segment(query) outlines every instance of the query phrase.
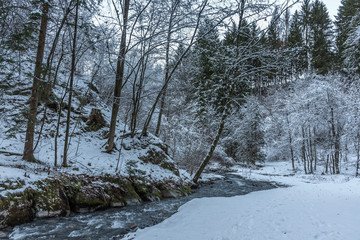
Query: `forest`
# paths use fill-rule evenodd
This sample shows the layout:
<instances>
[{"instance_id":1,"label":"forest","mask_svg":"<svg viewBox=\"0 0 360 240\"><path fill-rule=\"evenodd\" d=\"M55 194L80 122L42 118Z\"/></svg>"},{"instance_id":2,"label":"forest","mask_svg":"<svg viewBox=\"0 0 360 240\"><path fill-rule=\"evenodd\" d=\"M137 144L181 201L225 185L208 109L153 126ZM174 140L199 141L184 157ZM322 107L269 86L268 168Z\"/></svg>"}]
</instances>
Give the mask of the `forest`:
<instances>
[{"instance_id":1,"label":"forest","mask_svg":"<svg viewBox=\"0 0 360 240\"><path fill-rule=\"evenodd\" d=\"M335 17L328 12L329 1L311 0L0 0L0 238L23 239L73 239L159 239L159 233L165 239L285 239L358 239L359 206L360 122L360 0L341 0Z\"/></svg>"},{"instance_id":2,"label":"forest","mask_svg":"<svg viewBox=\"0 0 360 240\"><path fill-rule=\"evenodd\" d=\"M8 122L15 116L7 115L5 92L23 85L22 95L30 94L20 113L1 133L8 137L16 132L23 135L24 146L22 157L25 161L39 161L33 156L39 139L53 136L55 143L54 165L66 167L71 137L84 131L81 120L86 105L94 106L100 119L103 110L109 112L109 123L99 127L94 126L96 131L102 127L103 150L109 153L121 150L118 133L140 138L150 133L158 137L169 146L170 155L180 167L185 168L192 174L211 159L230 165L237 162L252 165L265 161L290 160L295 171L295 162L301 163L305 173L322 172L328 174L341 173L341 162L356 161L354 173L358 174L360 150L359 88L360 24L359 2L355 0L342 0L335 21L330 18L325 4L319 0L287 1L280 2L249 0L220 1L190 0L94 1L90 0L14 1L5 0L0 3L0 62L3 122Z\"/></svg>"}]
</instances>

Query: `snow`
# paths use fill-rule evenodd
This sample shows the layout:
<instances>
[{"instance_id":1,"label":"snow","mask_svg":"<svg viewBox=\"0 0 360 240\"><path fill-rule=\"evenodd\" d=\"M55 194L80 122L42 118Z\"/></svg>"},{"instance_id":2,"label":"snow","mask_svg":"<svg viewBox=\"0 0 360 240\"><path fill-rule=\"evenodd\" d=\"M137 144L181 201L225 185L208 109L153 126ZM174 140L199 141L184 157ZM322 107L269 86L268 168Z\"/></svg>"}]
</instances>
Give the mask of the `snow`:
<instances>
[{"instance_id":1,"label":"snow","mask_svg":"<svg viewBox=\"0 0 360 240\"><path fill-rule=\"evenodd\" d=\"M120 155L118 150L111 154L104 152L105 146L107 140L105 137L108 126L105 127L96 132L89 132L85 130L86 123L81 121L77 122L81 116L88 116L93 108L99 108L107 123L110 123L111 112L111 108L103 102L97 94L92 93L91 104L81 107L79 100L75 99L72 106L82 114L72 113L72 126L71 130L72 134L68 151L68 160L69 168L61 168L62 158L64 146L64 137L65 127L63 117L59 131L57 154L58 167L54 167L55 151L55 139L50 133L56 131L57 117L57 113L50 109L47 112L47 120L45 122L42 136L36 149L34 155L41 163L29 163L22 160L20 156L11 156L0 153L0 184L7 181L20 181L24 182L24 186L15 191L19 191L23 190L27 187L36 187L32 184L39 180L64 173L67 174L85 174L95 176L101 176L106 174L128 176L129 172L127 166L127 162L134 161L136 166L133 167L142 172L147 179L155 181L162 181L168 179L177 182L186 181L190 179L190 175L183 170L179 178L171 171L150 163L145 163L138 159L140 156L144 156L150 148L158 148L155 144L163 144L160 140L150 135L148 140L152 143L146 147L141 146L140 142L136 143L135 139L127 138L123 140L119 137L124 126L119 120L115 142L118 147L122 144L125 146L136 146L129 150L122 148ZM0 151L22 154L24 146L26 123L22 115L29 96L5 94L0 94L0 112L5 112L0 117ZM77 76L75 84L76 89L82 94L91 91L88 87L88 83L92 80L87 76ZM63 96L63 88L56 88L53 93L57 96ZM15 190L4 191L0 187L0 195L4 196L8 193ZM19 89L14 83L14 90L22 91L25 87L19 84ZM41 112L38 116L39 122L44 114ZM38 131L35 136L35 143L38 139ZM35 129L39 131L40 127L39 124ZM119 165L118 171L116 171L117 162ZM38 108L43 110L43 104ZM67 79L65 75L60 79ZM173 161L169 157L168 161Z\"/></svg>"},{"instance_id":2,"label":"snow","mask_svg":"<svg viewBox=\"0 0 360 240\"><path fill-rule=\"evenodd\" d=\"M295 173L292 169L292 165L290 161L270 162L266 162L262 167L258 169L244 168L237 166L232 167L233 174L239 175L245 178L261 181L266 181L284 185L292 186L296 186L306 184L331 183L342 183L347 182L355 176L355 172L353 171L355 168L355 161L352 157L348 162L344 162L342 168L342 174L335 175L329 174L323 174L323 166L318 165L318 170L313 174L304 174L302 167L302 163L295 162Z\"/></svg>"},{"instance_id":3,"label":"snow","mask_svg":"<svg viewBox=\"0 0 360 240\"><path fill-rule=\"evenodd\" d=\"M353 179L347 182L337 183L332 182L318 183L305 183L292 187L250 193L246 195L227 198L209 198L195 199L182 206L176 214L159 224L149 228L141 229L134 233L129 234L123 239L146 240L158 239L177 240L196 240L200 239L213 240L271 240L290 239L295 240L314 239L335 240L340 239L355 240L360 238L360 230L358 226L360 219L360 179Z\"/></svg>"}]
</instances>

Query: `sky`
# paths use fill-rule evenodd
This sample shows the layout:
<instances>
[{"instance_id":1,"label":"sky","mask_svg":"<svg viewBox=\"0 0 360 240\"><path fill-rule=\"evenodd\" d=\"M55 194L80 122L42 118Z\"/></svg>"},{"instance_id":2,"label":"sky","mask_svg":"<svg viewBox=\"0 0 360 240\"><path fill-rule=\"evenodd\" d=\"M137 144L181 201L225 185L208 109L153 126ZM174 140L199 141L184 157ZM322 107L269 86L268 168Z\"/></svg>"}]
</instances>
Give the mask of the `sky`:
<instances>
[{"instance_id":1,"label":"sky","mask_svg":"<svg viewBox=\"0 0 360 240\"><path fill-rule=\"evenodd\" d=\"M330 16L332 20L335 20L335 16L337 15L337 11L340 5L341 1L342 0L322 0L322 2L326 5ZM296 7L296 9L299 9L301 5L301 3L298 3Z\"/></svg>"},{"instance_id":2,"label":"sky","mask_svg":"<svg viewBox=\"0 0 360 240\"><path fill-rule=\"evenodd\" d=\"M337 11L340 5L341 0L323 0L323 1L326 5L328 9L330 17L334 20L335 20L335 15L337 15Z\"/></svg>"}]
</instances>

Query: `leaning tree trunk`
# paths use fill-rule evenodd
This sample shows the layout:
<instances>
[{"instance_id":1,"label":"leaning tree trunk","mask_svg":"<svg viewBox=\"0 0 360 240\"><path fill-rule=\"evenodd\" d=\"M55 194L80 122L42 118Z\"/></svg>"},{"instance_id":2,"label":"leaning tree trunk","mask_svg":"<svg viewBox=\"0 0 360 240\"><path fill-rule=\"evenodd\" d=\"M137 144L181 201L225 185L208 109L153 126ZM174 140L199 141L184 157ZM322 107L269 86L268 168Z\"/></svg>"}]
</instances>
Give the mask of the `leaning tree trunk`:
<instances>
[{"instance_id":1,"label":"leaning tree trunk","mask_svg":"<svg viewBox=\"0 0 360 240\"><path fill-rule=\"evenodd\" d=\"M37 53L34 74L32 90L30 101L30 108L28 116L28 121L27 126L25 143L24 148L23 159L27 161L31 161L31 162L35 161L34 154L34 149L33 149L36 120L38 102L39 94L39 83L41 76L42 68L42 64L44 53L45 44L47 28L49 4L46 0L43 5L41 20L40 26L40 30L38 42Z\"/></svg>"},{"instance_id":2,"label":"leaning tree trunk","mask_svg":"<svg viewBox=\"0 0 360 240\"><path fill-rule=\"evenodd\" d=\"M211 146L209 151L203 161L199 168L194 176L193 181L194 183L198 183L197 182L204 169L209 162L217 145L223 131L225 124L226 119L229 113L230 103L228 103L225 109L219 126L217 134Z\"/></svg>"},{"instance_id":3,"label":"leaning tree trunk","mask_svg":"<svg viewBox=\"0 0 360 240\"><path fill-rule=\"evenodd\" d=\"M77 0L76 7L75 19L74 32L73 40L72 53L71 70L70 77L68 105L67 119L66 126L66 132L65 137L64 150L62 166L64 167L68 167L67 159L67 155L69 138L70 123L71 111L72 98L73 86L74 77L76 60L76 42L77 34L78 22L78 18L79 0Z\"/></svg>"},{"instance_id":4,"label":"leaning tree trunk","mask_svg":"<svg viewBox=\"0 0 360 240\"><path fill-rule=\"evenodd\" d=\"M193 31L191 39L189 44L185 51L184 51L180 57L176 62L169 73L168 77L166 78L162 87L156 98L154 103L149 112L144 124L142 131L141 136L147 136L149 126L153 115L157 105L162 95L165 91L175 71L185 56L189 52L191 48L195 43L195 37L197 33L200 23L202 14L206 6L207 6L208 0L205 0L202 5L198 14L196 25L194 30Z\"/></svg>"},{"instance_id":5,"label":"leaning tree trunk","mask_svg":"<svg viewBox=\"0 0 360 240\"><path fill-rule=\"evenodd\" d=\"M230 91L227 93L229 94L227 100L221 121L218 130L217 134L212 144L208 153L194 176L193 181L196 184L199 178L206 166L209 162L217 145L223 131L225 124L227 118L230 112L232 98L234 93L234 85L231 85ZM247 0L241 0L240 10L239 15L239 23L238 30L236 38L236 45L237 43L236 52L236 58L238 58L240 53L239 49L240 45L240 32L243 19L243 17L245 6L245 1Z\"/></svg>"},{"instance_id":6,"label":"leaning tree trunk","mask_svg":"<svg viewBox=\"0 0 360 240\"><path fill-rule=\"evenodd\" d=\"M120 104L120 99L124 75L124 71L126 51L126 34L129 8L130 0L124 0L123 17L123 27L121 37L120 50L117 62L117 66L115 83L114 96L114 100L112 109L112 113L110 122L110 126L108 138L108 143L106 149L107 152L111 152L114 147L114 142L116 126L116 122Z\"/></svg>"}]
</instances>

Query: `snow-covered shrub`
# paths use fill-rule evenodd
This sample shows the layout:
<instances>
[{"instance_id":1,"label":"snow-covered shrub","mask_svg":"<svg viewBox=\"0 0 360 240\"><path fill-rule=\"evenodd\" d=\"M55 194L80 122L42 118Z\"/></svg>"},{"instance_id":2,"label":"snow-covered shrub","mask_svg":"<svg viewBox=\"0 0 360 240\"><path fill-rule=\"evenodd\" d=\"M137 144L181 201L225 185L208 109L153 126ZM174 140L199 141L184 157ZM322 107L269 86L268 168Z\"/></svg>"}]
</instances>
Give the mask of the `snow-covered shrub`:
<instances>
[{"instance_id":1,"label":"snow-covered shrub","mask_svg":"<svg viewBox=\"0 0 360 240\"><path fill-rule=\"evenodd\" d=\"M264 144L264 133L262 127L262 120L260 110L259 103L256 97L251 96L246 98L246 102L240 110L239 114L232 116L230 123L227 130L228 134L223 140L223 144L225 148L225 152L230 156L236 161L240 161L252 164L254 164L259 161L263 161L265 156L262 151L262 148Z\"/></svg>"},{"instance_id":2,"label":"snow-covered shrub","mask_svg":"<svg viewBox=\"0 0 360 240\"><path fill-rule=\"evenodd\" d=\"M266 137L265 135L267 158L271 160L283 160L302 161L305 172L314 172L319 162L325 166L325 171L339 172L341 158L344 154L346 133L345 129L349 122L349 114L348 109L352 104L349 100L349 92L339 76L327 76L309 75L292 83L288 88L279 90L264 103L267 117L265 121Z\"/></svg>"}]
</instances>

